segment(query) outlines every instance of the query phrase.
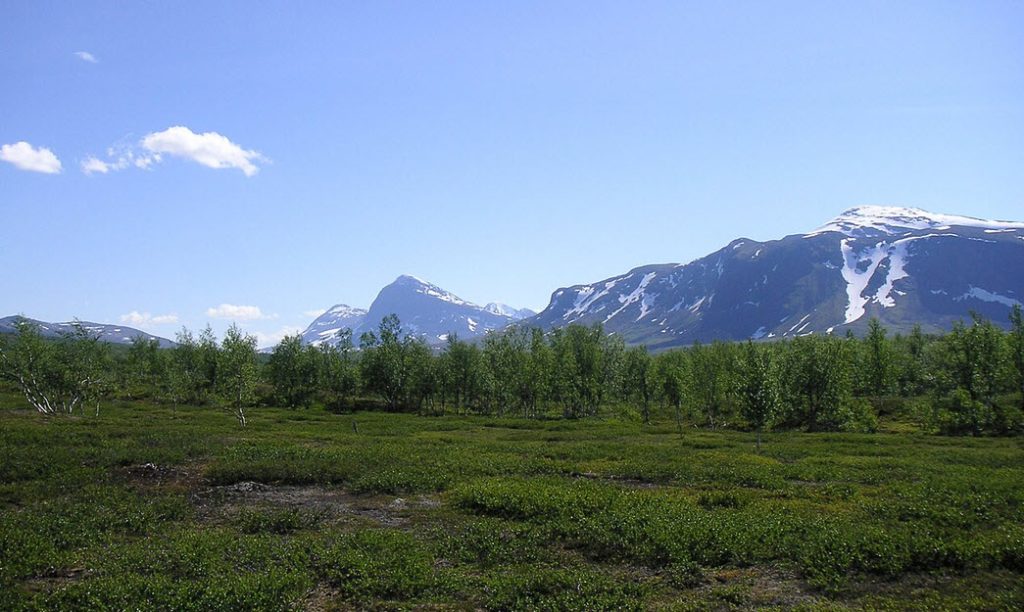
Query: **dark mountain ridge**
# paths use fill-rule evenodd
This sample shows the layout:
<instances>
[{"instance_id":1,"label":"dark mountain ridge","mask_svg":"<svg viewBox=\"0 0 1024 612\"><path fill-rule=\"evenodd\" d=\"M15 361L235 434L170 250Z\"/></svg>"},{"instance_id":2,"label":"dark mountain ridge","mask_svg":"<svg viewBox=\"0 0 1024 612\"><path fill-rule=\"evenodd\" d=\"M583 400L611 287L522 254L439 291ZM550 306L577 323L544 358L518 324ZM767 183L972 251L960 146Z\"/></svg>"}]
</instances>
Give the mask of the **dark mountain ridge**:
<instances>
[{"instance_id":1,"label":"dark mountain ridge","mask_svg":"<svg viewBox=\"0 0 1024 612\"><path fill-rule=\"evenodd\" d=\"M523 323L549 328L575 323L604 325L607 331L621 334L628 342L660 349L699 341L777 338L818 333L862 332L872 316L894 331L907 331L916 323L927 331L944 331L973 311L1004 325L1010 308L1024 299L1024 223L984 220L896 207L861 207L847 211L815 231L764 242L741 238L712 253L687 264L648 265L599 282L556 290L545 310Z\"/></svg>"}]
</instances>

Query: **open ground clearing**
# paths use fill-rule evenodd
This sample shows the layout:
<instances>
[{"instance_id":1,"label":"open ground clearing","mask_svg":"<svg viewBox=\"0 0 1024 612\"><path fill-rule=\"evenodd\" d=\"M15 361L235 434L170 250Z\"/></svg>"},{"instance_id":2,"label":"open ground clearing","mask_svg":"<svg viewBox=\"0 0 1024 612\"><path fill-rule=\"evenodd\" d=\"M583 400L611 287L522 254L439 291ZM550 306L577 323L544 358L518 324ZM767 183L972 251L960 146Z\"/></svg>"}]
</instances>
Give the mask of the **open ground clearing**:
<instances>
[{"instance_id":1,"label":"open ground clearing","mask_svg":"<svg viewBox=\"0 0 1024 612\"><path fill-rule=\"evenodd\" d=\"M681 609L799 608L806 609L1008 609L1024 607L1024 449L1019 438L951 438L913 433L842 434L772 433L758 455L751 433L687 428L681 436L667 417L652 425L607 419L534 421L473 417L429 417L371 412L341 415L319 410L256 409L243 430L226 411L125 402L104 407L99 416L41 417L8 394L0 411L0 608L332 609L385 608L598 609L602 608Z\"/></svg>"}]
</instances>

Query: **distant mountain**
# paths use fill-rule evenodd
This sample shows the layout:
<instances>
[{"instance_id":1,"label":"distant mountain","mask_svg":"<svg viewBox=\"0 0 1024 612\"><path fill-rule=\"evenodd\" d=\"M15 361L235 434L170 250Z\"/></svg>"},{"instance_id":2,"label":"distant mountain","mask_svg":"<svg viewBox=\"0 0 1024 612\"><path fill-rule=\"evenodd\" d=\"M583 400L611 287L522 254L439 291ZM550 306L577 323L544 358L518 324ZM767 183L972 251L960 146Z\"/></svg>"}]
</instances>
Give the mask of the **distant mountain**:
<instances>
[{"instance_id":1,"label":"distant mountain","mask_svg":"<svg viewBox=\"0 0 1024 612\"><path fill-rule=\"evenodd\" d=\"M326 341L331 344L340 330L346 328L354 330L360 328L367 314L367 309L354 308L344 304L337 304L318 317L302 333L302 341L307 344L318 345ZM358 336L353 338L353 342L358 342Z\"/></svg>"},{"instance_id":2,"label":"distant mountain","mask_svg":"<svg viewBox=\"0 0 1024 612\"><path fill-rule=\"evenodd\" d=\"M485 306L483 309L492 314L509 317L514 320L521 320L536 315L536 312L528 308L523 308L519 309L500 303L491 302Z\"/></svg>"},{"instance_id":3,"label":"distant mountain","mask_svg":"<svg viewBox=\"0 0 1024 612\"><path fill-rule=\"evenodd\" d=\"M872 316L894 331L907 331L917 322L927 331L948 330L954 321L968 318L971 310L1005 326L1010 307L1024 301L1024 223L986 220L906 208L868 206L850 209L814 231L764 243L740 237L714 253L687 264L647 265L599 282L555 290L548 307L523 323L549 328L575 323L602 323L608 331L620 333L628 342L658 348L691 344L695 341L777 338L818 333L862 332Z\"/></svg>"},{"instance_id":4,"label":"distant mountain","mask_svg":"<svg viewBox=\"0 0 1024 612\"><path fill-rule=\"evenodd\" d=\"M412 276L403 275L382 289L367 311L339 304L316 319L302 334L303 341L310 344L332 342L339 329L347 327L353 329L353 342L357 343L361 334L368 331L376 332L382 319L391 313L398 316L405 331L423 338L428 344L441 345L453 333L464 339L479 337L489 331L501 329L516 321L533 314L529 309L516 309L502 304L492 303L482 307L467 301L435 285Z\"/></svg>"},{"instance_id":5,"label":"distant mountain","mask_svg":"<svg viewBox=\"0 0 1024 612\"><path fill-rule=\"evenodd\" d=\"M103 342L113 344L131 344L133 339L140 336L147 340L157 340L161 348L170 348L176 346L175 342L132 328L123 326L80 321L79 323L89 332L95 335ZM16 333L15 324L18 320L24 320L36 325L44 337L56 338L62 334L72 332L73 322L53 323L40 321L17 315L0 318L0 333Z\"/></svg>"}]
</instances>

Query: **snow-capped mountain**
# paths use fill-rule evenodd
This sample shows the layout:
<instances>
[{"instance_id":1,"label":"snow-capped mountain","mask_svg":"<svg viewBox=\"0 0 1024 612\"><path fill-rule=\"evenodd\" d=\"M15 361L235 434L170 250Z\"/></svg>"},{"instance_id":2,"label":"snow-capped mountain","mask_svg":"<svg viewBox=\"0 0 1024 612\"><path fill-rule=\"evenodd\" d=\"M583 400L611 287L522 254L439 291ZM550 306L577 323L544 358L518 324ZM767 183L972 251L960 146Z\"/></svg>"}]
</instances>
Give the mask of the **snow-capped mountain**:
<instances>
[{"instance_id":1,"label":"snow-capped mountain","mask_svg":"<svg viewBox=\"0 0 1024 612\"><path fill-rule=\"evenodd\" d=\"M946 230L954 226L1003 231L1024 229L1024 223L1008 221L994 221L964 216L932 213L916 208L873 206L863 206L848 210L816 230L805 235L809 237L823 232L839 232L851 237L866 237L897 234L910 230L922 230L929 229Z\"/></svg>"},{"instance_id":2,"label":"snow-capped mountain","mask_svg":"<svg viewBox=\"0 0 1024 612\"><path fill-rule=\"evenodd\" d=\"M412 276L404 275L382 289L367 311L343 305L336 306L314 321L302 334L303 340L311 344L333 341L339 329L347 327L353 330L353 342L357 343L363 332L376 332L381 321L389 314L397 314L405 332L424 338L431 345L443 344L452 333L457 334L459 338L470 339L504 327L534 313L525 309L516 309L498 304L490 304L483 308L431 283Z\"/></svg>"},{"instance_id":3,"label":"snow-capped mountain","mask_svg":"<svg viewBox=\"0 0 1024 612\"><path fill-rule=\"evenodd\" d=\"M1024 301L1024 223L986 220L907 208L867 206L849 210L812 232L766 242L739 238L720 250L687 264L650 265L595 283L556 290L546 310L524 322L548 328L574 323L602 323L608 331L620 333L630 342L656 348L690 344L695 341L777 338L816 333L861 332L872 316L893 330L907 330L917 322L927 331L948 330L954 321L968 318L971 310L1005 326L1009 308Z\"/></svg>"},{"instance_id":4,"label":"snow-capped mountain","mask_svg":"<svg viewBox=\"0 0 1024 612\"><path fill-rule=\"evenodd\" d=\"M536 315L536 312L528 308L518 309L505 304L492 302L486 305L484 309L488 312L496 315L509 317L514 320L521 320Z\"/></svg>"},{"instance_id":5,"label":"snow-capped mountain","mask_svg":"<svg viewBox=\"0 0 1024 612\"><path fill-rule=\"evenodd\" d=\"M147 333L140 330L124 326L80 321L83 328L91 334L96 335L101 342L113 344L131 344L134 339L140 336L147 340L157 340L161 348L169 348L177 345L170 340ZM35 324L43 337L54 338L73 331L73 322L53 323L40 321L18 315L0 318L0 333L16 333L15 323L22 320Z\"/></svg>"},{"instance_id":6,"label":"snow-capped mountain","mask_svg":"<svg viewBox=\"0 0 1024 612\"><path fill-rule=\"evenodd\" d=\"M345 328L354 330L360 327L367 314L367 309L354 308L344 304L337 304L318 317L302 333L302 341L307 344L318 345L326 341L330 344L333 344L338 332ZM357 342L359 337L355 337L352 342Z\"/></svg>"}]
</instances>

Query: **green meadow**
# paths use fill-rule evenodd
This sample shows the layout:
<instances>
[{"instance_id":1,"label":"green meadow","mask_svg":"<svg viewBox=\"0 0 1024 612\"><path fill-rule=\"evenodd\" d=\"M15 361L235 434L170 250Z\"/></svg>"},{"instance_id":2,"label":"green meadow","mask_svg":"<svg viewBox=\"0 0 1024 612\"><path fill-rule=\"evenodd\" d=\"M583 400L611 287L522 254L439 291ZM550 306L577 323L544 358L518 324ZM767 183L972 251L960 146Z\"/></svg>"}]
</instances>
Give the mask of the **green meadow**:
<instances>
[{"instance_id":1,"label":"green meadow","mask_svg":"<svg viewBox=\"0 0 1024 612\"><path fill-rule=\"evenodd\" d=\"M0 609L175 609L694 609L1019 609L1024 607L1024 452L1021 438L946 437L920 433L909 423L881 421L878 434L767 432L757 453L754 433L685 426L681 434L669 415L656 415L650 426L631 416L541 420L360 412L340 415L319 409L254 408L245 429L226 410L120 401L106 403L98 415L41 416L15 394L0 395Z\"/></svg>"}]
</instances>

